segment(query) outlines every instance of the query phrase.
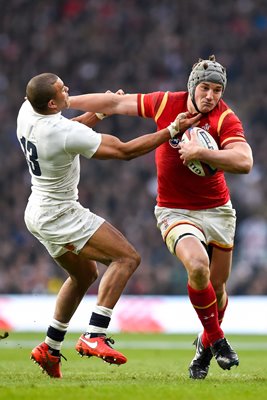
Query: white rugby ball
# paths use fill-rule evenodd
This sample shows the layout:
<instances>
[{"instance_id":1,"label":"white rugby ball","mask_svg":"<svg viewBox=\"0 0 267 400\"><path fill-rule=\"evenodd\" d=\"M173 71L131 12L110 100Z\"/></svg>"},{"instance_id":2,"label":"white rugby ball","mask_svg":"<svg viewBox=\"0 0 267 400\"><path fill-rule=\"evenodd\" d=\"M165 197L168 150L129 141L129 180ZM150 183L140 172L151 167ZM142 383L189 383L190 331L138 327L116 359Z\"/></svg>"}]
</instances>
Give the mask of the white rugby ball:
<instances>
[{"instance_id":1,"label":"white rugby ball","mask_svg":"<svg viewBox=\"0 0 267 400\"><path fill-rule=\"evenodd\" d=\"M212 150L217 150L218 146L216 142L212 136L205 130L199 127L193 127L184 132L181 140L185 142L190 141L192 131L197 133L198 143L203 147ZM216 173L217 169L211 165L205 163L198 160L192 160L187 166L193 173L199 176L211 176Z\"/></svg>"}]
</instances>

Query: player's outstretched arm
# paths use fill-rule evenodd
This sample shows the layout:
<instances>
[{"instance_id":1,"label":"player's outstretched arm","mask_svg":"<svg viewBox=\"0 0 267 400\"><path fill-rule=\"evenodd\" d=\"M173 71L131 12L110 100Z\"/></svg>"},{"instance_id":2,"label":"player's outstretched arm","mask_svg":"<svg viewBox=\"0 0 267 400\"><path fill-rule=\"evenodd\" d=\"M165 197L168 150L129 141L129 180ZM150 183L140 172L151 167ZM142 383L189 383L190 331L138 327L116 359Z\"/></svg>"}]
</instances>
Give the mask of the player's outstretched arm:
<instances>
[{"instance_id":1,"label":"player's outstretched arm","mask_svg":"<svg viewBox=\"0 0 267 400\"><path fill-rule=\"evenodd\" d=\"M96 113L103 113L107 115L118 114L137 116L138 115L137 102L137 94L132 94L122 95L119 91L115 93L101 93L87 94L75 96L70 96L69 99L70 104L69 108L80 110L85 112L90 111Z\"/></svg>"},{"instance_id":2,"label":"player's outstretched arm","mask_svg":"<svg viewBox=\"0 0 267 400\"><path fill-rule=\"evenodd\" d=\"M157 147L170 139L170 133L167 128L157 132L144 135L134 139L128 142L121 142L118 138L111 135L106 134L102 134L102 140L100 145L93 157L99 159L113 159L130 160L145 154L153 150Z\"/></svg>"},{"instance_id":3,"label":"player's outstretched arm","mask_svg":"<svg viewBox=\"0 0 267 400\"><path fill-rule=\"evenodd\" d=\"M109 114L101 112L94 112L88 111L83 114L72 119L81 123L87 126L92 128L100 121L112 114L119 113L118 111L124 112L130 108L137 109L136 96L134 95L131 100L128 96L126 101L121 102L124 104L123 108L120 107L120 99L116 96L116 104L109 104ZM76 108L80 104L81 110L84 103L84 98L80 98L80 96L70 97L70 104L72 104L72 108ZM118 89L115 93L115 95L120 96L126 95L122 89ZM109 89L106 93L112 93ZM76 107L73 106L76 105Z\"/></svg>"},{"instance_id":4,"label":"player's outstretched arm","mask_svg":"<svg viewBox=\"0 0 267 400\"><path fill-rule=\"evenodd\" d=\"M100 145L98 149L95 153L93 157L99 159L115 159L130 160L137 157L141 156L155 149L160 145L177 135L178 131L178 121L177 119L173 122L166 128L156 132L146 134L138 137L130 141L126 142L121 142L118 138L111 135L106 134L102 134L102 140Z\"/></svg>"},{"instance_id":5,"label":"player's outstretched arm","mask_svg":"<svg viewBox=\"0 0 267 400\"><path fill-rule=\"evenodd\" d=\"M102 134L102 141L98 149L94 155L95 158L102 159L117 159L130 160L145 154L155 149L160 145L172 138L173 138L179 133L181 133L189 127L196 123L200 117L199 115L187 119L186 123L184 123L182 129L180 124L181 118L184 119L184 113L177 116L174 122L173 122L166 128L159 131L147 134L136 138L128 142L121 142L118 138L111 135Z\"/></svg>"}]
</instances>

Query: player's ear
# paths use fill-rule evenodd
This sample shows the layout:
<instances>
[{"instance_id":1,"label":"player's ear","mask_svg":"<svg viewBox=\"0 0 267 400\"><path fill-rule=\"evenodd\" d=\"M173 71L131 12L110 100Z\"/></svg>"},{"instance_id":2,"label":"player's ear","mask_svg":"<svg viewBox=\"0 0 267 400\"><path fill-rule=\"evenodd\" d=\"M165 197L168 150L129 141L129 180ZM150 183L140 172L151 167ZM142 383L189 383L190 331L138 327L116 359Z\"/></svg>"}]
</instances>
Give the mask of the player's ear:
<instances>
[{"instance_id":1,"label":"player's ear","mask_svg":"<svg viewBox=\"0 0 267 400\"><path fill-rule=\"evenodd\" d=\"M51 109L56 109L57 107L57 105L54 99L50 99L52 100L49 100L48 104L48 108Z\"/></svg>"}]
</instances>

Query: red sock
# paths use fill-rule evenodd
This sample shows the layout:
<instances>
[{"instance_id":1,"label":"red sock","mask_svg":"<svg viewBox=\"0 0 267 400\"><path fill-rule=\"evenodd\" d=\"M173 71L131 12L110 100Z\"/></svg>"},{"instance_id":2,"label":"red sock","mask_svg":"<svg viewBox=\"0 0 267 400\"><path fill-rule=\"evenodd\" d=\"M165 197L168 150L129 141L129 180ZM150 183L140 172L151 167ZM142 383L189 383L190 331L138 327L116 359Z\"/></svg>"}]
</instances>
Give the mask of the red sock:
<instances>
[{"instance_id":1,"label":"red sock","mask_svg":"<svg viewBox=\"0 0 267 400\"><path fill-rule=\"evenodd\" d=\"M205 329L204 330L201 337L202 343L203 344L204 348L208 348L210 345L207 333Z\"/></svg>"},{"instance_id":2,"label":"red sock","mask_svg":"<svg viewBox=\"0 0 267 400\"><path fill-rule=\"evenodd\" d=\"M192 288L189 284L187 285L189 297L192 304L206 332L209 345L214 343L217 340L224 337L224 333L220 327L218 320L217 299L211 282L210 281L206 289L200 290L196 290Z\"/></svg>"},{"instance_id":3,"label":"red sock","mask_svg":"<svg viewBox=\"0 0 267 400\"><path fill-rule=\"evenodd\" d=\"M226 302L223 308L218 310L218 321L221 326L221 322L222 323L226 308L227 308L228 304L228 296L226 299ZM201 338L203 346L206 348L210 346L207 333L204 328L204 330Z\"/></svg>"}]
</instances>

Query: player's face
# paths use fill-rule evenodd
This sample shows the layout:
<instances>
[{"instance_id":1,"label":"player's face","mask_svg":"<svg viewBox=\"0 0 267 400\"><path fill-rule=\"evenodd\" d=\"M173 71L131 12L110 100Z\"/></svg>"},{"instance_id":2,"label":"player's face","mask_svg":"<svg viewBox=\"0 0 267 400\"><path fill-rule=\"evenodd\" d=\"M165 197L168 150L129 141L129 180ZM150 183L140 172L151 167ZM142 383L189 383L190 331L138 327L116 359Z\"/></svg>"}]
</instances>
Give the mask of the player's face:
<instances>
[{"instance_id":1,"label":"player's face","mask_svg":"<svg viewBox=\"0 0 267 400\"><path fill-rule=\"evenodd\" d=\"M63 81L59 78L58 79L54 85L54 86L56 90L56 94L54 100L56 102L58 110L60 111L64 109L69 107L69 95L68 93L69 89L68 87L64 85Z\"/></svg>"},{"instance_id":2,"label":"player's face","mask_svg":"<svg viewBox=\"0 0 267 400\"><path fill-rule=\"evenodd\" d=\"M223 88L222 85L214 83L208 82L203 82L198 85L197 86L195 92L195 101L198 108L201 113L207 113L213 110L222 96L223 92Z\"/></svg>"}]
</instances>

